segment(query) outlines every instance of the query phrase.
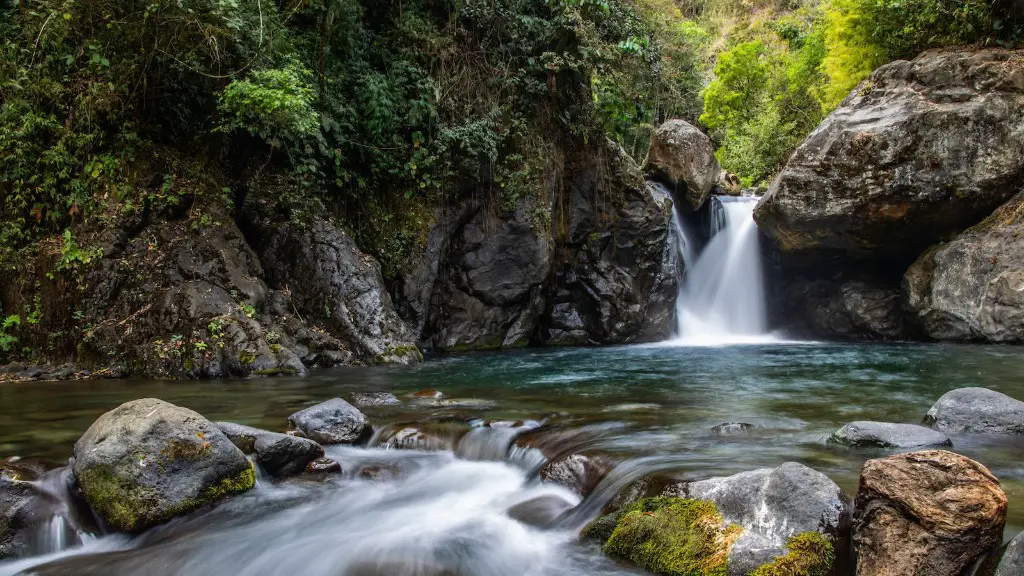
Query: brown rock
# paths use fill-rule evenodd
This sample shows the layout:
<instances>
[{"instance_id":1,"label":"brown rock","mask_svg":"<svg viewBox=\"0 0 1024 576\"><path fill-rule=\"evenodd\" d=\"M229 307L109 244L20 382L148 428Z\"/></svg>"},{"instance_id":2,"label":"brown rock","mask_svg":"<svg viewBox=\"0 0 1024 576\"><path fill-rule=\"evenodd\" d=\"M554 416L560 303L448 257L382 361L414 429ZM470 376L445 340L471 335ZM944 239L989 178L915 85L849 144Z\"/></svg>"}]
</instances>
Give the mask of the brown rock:
<instances>
[{"instance_id":1,"label":"brown rock","mask_svg":"<svg viewBox=\"0 0 1024 576\"><path fill-rule=\"evenodd\" d=\"M984 466L968 458L948 451L936 450L903 454L868 461L863 468L855 505L854 526L854 544L858 553L856 575L861 576L957 576L983 554L1001 542L1007 508L1007 498L998 481Z\"/></svg>"},{"instance_id":2,"label":"brown rock","mask_svg":"<svg viewBox=\"0 0 1024 576\"><path fill-rule=\"evenodd\" d=\"M702 206L718 178L721 171L714 154L714 150L709 138L697 128L682 120L669 120L658 128L653 136L644 169L654 179L664 183L670 190L673 201L680 210L687 212L696 211Z\"/></svg>"}]
</instances>

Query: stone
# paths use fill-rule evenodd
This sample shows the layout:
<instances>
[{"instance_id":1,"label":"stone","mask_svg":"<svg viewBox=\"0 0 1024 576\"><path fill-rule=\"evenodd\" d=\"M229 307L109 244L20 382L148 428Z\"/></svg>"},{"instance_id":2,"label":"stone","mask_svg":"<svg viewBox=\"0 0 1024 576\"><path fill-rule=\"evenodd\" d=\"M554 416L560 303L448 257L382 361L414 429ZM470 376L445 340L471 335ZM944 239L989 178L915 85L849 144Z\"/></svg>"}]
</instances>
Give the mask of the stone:
<instances>
[{"instance_id":1,"label":"stone","mask_svg":"<svg viewBox=\"0 0 1024 576\"><path fill-rule=\"evenodd\" d=\"M85 499L106 523L120 532L136 533L250 488L254 485L255 473L245 455L213 424L195 412L157 399L147 398L126 403L100 416L76 443L72 468Z\"/></svg>"},{"instance_id":2,"label":"stone","mask_svg":"<svg viewBox=\"0 0 1024 576\"><path fill-rule=\"evenodd\" d=\"M17 479L5 471L0 471L0 560L22 557L31 554L36 532L49 518L46 496L33 483Z\"/></svg>"},{"instance_id":3,"label":"stone","mask_svg":"<svg viewBox=\"0 0 1024 576\"><path fill-rule=\"evenodd\" d=\"M610 468L605 462L580 454L573 454L564 458L549 462L540 469L539 476L544 481L563 486L578 493L584 497L591 493Z\"/></svg>"},{"instance_id":4,"label":"stone","mask_svg":"<svg viewBox=\"0 0 1024 576\"><path fill-rule=\"evenodd\" d=\"M865 341L895 341L905 336L901 294L897 277L881 277L870 274L862 274L855 270L846 270L833 274L823 270L813 270L809 275L797 270L786 269L777 271L778 281L770 283L772 289L769 295L771 306L772 325L778 326L794 337Z\"/></svg>"},{"instance_id":5,"label":"stone","mask_svg":"<svg viewBox=\"0 0 1024 576\"><path fill-rule=\"evenodd\" d=\"M644 164L644 170L650 177L663 183L671 190L673 200L679 210L689 212L698 210L703 204L720 175L721 171L709 138L697 128L683 120L674 119L659 126L652 137L650 148Z\"/></svg>"},{"instance_id":6,"label":"stone","mask_svg":"<svg viewBox=\"0 0 1024 576\"><path fill-rule=\"evenodd\" d=\"M903 289L908 322L915 328L918 337L947 341L977 341L1007 343L1024 343L1024 217L1024 191L1003 205L984 221L958 235L948 242L934 246L923 253L906 272L903 278Z\"/></svg>"},{"instance_id":7,"label":"stone","mask_svg":"<svg viewBox=\"0 0 1024 576\"><path fill-rule=\"evenodd\" d=\"M255 442L256 459L257 463L273 476L278 477L288 476L300 473L305 470L308 464L324 455L324 448L312 440L284 434L268 433L257 438Z\"/></svg>"},{"instance_id":8,"label":"stone","mask_svg":"<svg viewBox=\"0 0 1024 576\"><path fill-rule=\"evenodd\" d=\"M864 421L858 421L847 424L831 435L828 441L832 443L858 447L905 448L950 447L953 443L945 434L919 425Z\"/></svg>"},{"instance_id":9,"label":"stone","mask_svg":"<svg viewBox=\"0 0 1024 576\"><path fill-rule=\"evenodd\" d=\"M543 495L515 504L506 511L511 518L528 525L541 528L546 528L554 525L559 518L575 505L558 495Z\"/></svg>"},{"instance_id":10,"label":"stone","mask_svg":"<svg viewBox=\"0 0 1024 576\"><path fill-rule=\"evenodd\" d=\"M853 541L857 551L857 576L959 575L984 554L1000 544L1006 517L1007 499L996 478L982 465L968 458L948 451L932 450L897 455L865 462L855 505Z\"/></svg>"},{"instance_id":11,"label":"stone","mask_svg":"<svg viewBox=\"0 0 1024 576\"><path fill-rule=\"evenodd\" d=\"M339 473L343 470L341 464L331 458L321 457L313 460L308 463L305 470L308 473L318 474L335 473Z\"/></svg>"},{"instance_id":12,"label":"stone","mask_svg":"<svg viewBox=\"0 0 1024 576\"><path fill-rule=\"evenodd\" d=\"M847 498L836 484L823 474L798 463L787 462L774 469L763 469L699 481L669 485L661 495L711 501L715 504L724 521L742 528L728 552L728 576L747 574L760 566L774 562L795 552L788 544L796 537L798 546L812 534L820 534L830 546L830 558L843 557L843 542L849 526L850 513Z\"/></svg>"},{"instance_id":13,"label":"stone","mask_svg":"<svg viewBox=\"0 0 1024 576\"><path fill-rule=\"evenodd\" d=\"M908 264L930 245L977 223L1018 191L1024 170L1024 133L1017 128L1024 123L1024 51L973 49L927 51L910 61L900 60L881 66L800 144L753 212L761 229L778 243L786 262L818 265L825 261Z\"/></svg>"},{"instance_id":14,"label":"stone","mask_svg":"<svg viewBox=\"0 0 1024 576\"><path fill-rule=\"evenodd\" d=\"M971 387L957 389L947 392L929 409L924 419L926 423L945 433L954 434L965 434L1024 435L1024 402L995 391L984 388Z\"/></svg>"},{"instance_id":15,"label":"stone","mask_svg":"<svg viewBox=\"0 0 1024 576\"><path fill-rule=\"evenodd\" d=\"M343 399L334 398L295 413L288 417L288 421L310 439L321 444L358 444L366 442L372 435L373 430L366 418L360 411Z\"/></svg>"},{"instance_id":16,"label":"stone","mask_svg":"<svg viewBox=\"0 0 1024 576\"><path fill-rule=\"evenodd\" d=\"M994 576L1019 576L1024 574L1024 533L1020 533L1010 541L1004 552L996 570Z\"/></svg>"},{"instance_id":17,"label":"stone","mask_svg":"<svg viewBox=\"0 0 1024 576\"><path fill-rule=\"evenodd\" d=\"M727 422L712 427L710 433L721 436L727 436L744 435L757 427L752 424L740 422Z\"/></svg>"},{"instance_id":18,"label":"stone","mask_svg":"<svg viewBox=\"0 0 1024 576\"><path fill-rule=\"evenodd\" d=\"M352 402L355 406L366 407L378 407L399 405L401 402L395 395L389 392L358 392L352 394Z\"/></svg>"}]
</instances>

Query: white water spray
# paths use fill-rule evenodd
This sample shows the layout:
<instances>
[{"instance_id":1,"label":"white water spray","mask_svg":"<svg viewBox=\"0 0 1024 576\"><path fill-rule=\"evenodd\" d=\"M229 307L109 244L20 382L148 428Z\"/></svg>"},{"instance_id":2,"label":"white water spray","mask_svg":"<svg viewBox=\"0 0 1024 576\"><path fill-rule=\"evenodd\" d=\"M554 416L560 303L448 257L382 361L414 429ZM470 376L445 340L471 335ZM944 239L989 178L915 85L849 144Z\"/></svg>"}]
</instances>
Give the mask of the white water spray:
<instances>
[{"instance_id":1,"label":"white water spray","mask_svg":"<svg viewBox=\"0 0 1024 576\"><path fill-rule=\"evenodd\" d=\"M673 216L677 249L687 268L677 298L676 339L682 343L694 345L711 345L772 342L776 339L768 333L764 286L758 231L751 215L758 199L750 197L713 197L710 201L709 242L698 255L695 251L695 235L676 212Z\"/></svg>"}]
</instances>

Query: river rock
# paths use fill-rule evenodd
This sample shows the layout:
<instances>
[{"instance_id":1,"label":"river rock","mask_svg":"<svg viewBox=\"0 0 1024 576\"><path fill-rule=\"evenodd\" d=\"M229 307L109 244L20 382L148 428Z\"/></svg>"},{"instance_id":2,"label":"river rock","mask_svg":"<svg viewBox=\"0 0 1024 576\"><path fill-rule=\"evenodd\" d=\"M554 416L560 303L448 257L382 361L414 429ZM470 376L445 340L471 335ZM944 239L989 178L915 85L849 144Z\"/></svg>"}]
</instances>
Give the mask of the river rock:
<instances>
[{"instance_id":1,"label":"river rock","mask_svg":"<svg viewBox=\"0 0 1024 576\"><path fill-rule=\"evenodd\" d=\"M756 426L752 424L740 422L728 422L716 425L711 428L711 433L720 436L731 436L744 435L756 428Z\"/></svg>"},{"instance_id":2,"label":"river rock","mask_svg":"<svg viewBox=\"0 0 1024 576\"><path fill-rule=\"evenodd\" d=\"M674 202L680 210L690 212L698 210L703 204L714 185L719 179L721 170L714 154L714 149L708 136L692 125L682 120L677 119L666 122L657 128L652 138L649 152L644 164L644 169L651 177L664 183L670 188Z\"/></svg>"},{"instance_id":3,"label":"river rock","mask_svg":"<svg viewBox=\"0 0 1024 576\"><path fill-rule=\"evenodd\" d=\"M862 471L855 507L854 526L854 544L857 550L857 575L864 576L959 575L981 556L1001 542L1007 508L1007 499L996 478L982 465L963 456L946 451L932 450L898 455L866 462Z\"/></svg>"},{"instance_id":4,"label":"river rock","mask_svg":"<svg viewBox=\"0 0 1024 576\"><path fill-rule=\"evenodd\" d=\"M995 391L984 388L971 387L952 390L943 395L929 410L925 416L925 422L944 432L952 434L972 433L981 434L1024 435L1024 402Z\"/></svg>"},{"instance_id":5,"label":"river rock","mask_svg":"<svg viewBox=\"0 0 1024 576\"><path fill-rule=\"evenodd\" d=\"M46 500L42 492L32 483L20 480L0 469L0 560L20 557L30 554L36 532L48 519Z\"/></svg>"},{"instance_id":6,"label":"river rock","mask_svg":"<svg viewBox=\"0 0 1024 576\"><path fill-rule=\"evenodd\" d=\"M769 284L768 298L772 325L777 326L796 338L824 338L840 340L873 341L891 341L903 338L905 333L899 275L882 275L850 269L835 271L824 269L805 270L784 268L771 270L774 278Z\"/></svg>"},{"instance_id":7,"label":"river rock","mask_svg":"<svg viewBox=\"0 0 1024 576\"><path fill-rule=\"evenodd\" d=\"M315 459L307 464L305 471L308 473L317 474L339 473L343 470L341 464L335 460L325 457L321 457Z\"/></svg>"},{"instance_id":8,"label":"river rock","mask_svg":"<svg viewBox=\"0 0 1024 576\"><path fill-rule=\"evenodd\" d=\"M366 442L372 435L373 429L363 414L353 406L341 398L334 398L295 413L288 417L288 421L307 437L321 444L356 444Z\"/></svg>"},{"instance_id":9,"label":"river rock","mask_svg":"<svg viewBox=\"0 0 1024 576\"><path fill-rule=\"evenodd\" d=\"M561 497L553 494L540 496L518 503L509 508L507 512L511 518L528 525L543 528L553 525L559 517L572 508L574 504Z\"/></svg>"},{"instance_id":10,"label":"river rock","mask_svg":"<svg viewBox=\"0 0 1024 576\"><path fill-rule=\"evenodd\" d=\"M219 422L215 424L243 453L256 455L256 462L272 476L281 477L301 473L310 462L324 455L323 447L311 440L291 435L273 432L227 422Z\"/></svg>"},{"instance_id":11,"label":"river rock","mask_svg":"<svg viewBox=\"0 0 1024 576\"><path fill-rule=\"evenodd\" d=\"M123 532L135 533L252 487L255 480L254 470L244 454L213 424L195 412L157 399L147 398L126 403L100 416L75 444L73 471L83 494L90 505L112 528Z\"/></svg>"},{"instance_id":12,"label":"river rock","mask_svg":"<svg viewBox=\"0 0 1024 576\"><path fill-rule=\"evenodd\" d=\"M539 470L539 475L542 480L563 486L578 493L582 496L587 496L597 485L607 472L609 467L605 462L580 454L574 454L546 464Z\"/></svg>"},{"instance_id":13,"label":"river rock","mask_svg":"<svg viewBox=\"0 0 1024 576\"><path fill-rule=\"evenodd\" d=\"M1019 576L1024 574L1024 532L1014 537L1006 548L995 572L994 576Z\"/></svg>"},{"instance_id":14,"label":"river rock","mask_svg":"<svg viewBox=\"0 0 1024 576\"><path fill-rule=\"evenodd\" d=\"M1024 342L1024 222L1024 191L994 212L990 217L944 244L937 245L924 252L906 272L903 283L908 320L917 329L918 335L930 339L954 341Z\"/></svg>"},{"instance_id":15,"label":"river rock","mask_svg":"<svg viewBox=\"0 0 1024 576\"><path fill-rule=\"evenodd\" d=\"M823 474L798 463L790 462L773 469L760 469L731 476L673 485L665 489L663 495L710 501L715 504L724 521L742 527L728 553L728 576L748 574L757 568L793 554L799 555L802 547L817 548L819 533L827 544L832 558L842 557L843 538L848 529L850 514L847 498L836 484Z\"/></svg>"},{"instance_id":16,"label":"river rock","mask_svg":"<svg viewBox=\"0 0 1024 576\"><path fill-rule=\"evenodd\" d=\"M857 421L845 425L829 437L829 442L857 447L910 448L943 447L952 447L952 442L946 435L929 428L917 425L864 421Z\"/></svg>"},{"instance_id":17,"label":"river rock","mask_svg":"<svg viewBox=\"0 0 1024 576\"><path fill-rule=\"evenodd\" d=\"M882 66L815 129L795 151L753 213L762 230L774 239L788 261L819 264L825 259L911 262L929 245L979 222L1019 190L1024 167L1024 132L1018 129L1024 122L1024 51L974 49L926 51L911 61L900 60Z\"/></svg>"},{"instance_id":18,"label":"river rock","mask_svg":"<svg viewBox=\"0 0 1024 576\"><path fill-rule=\"evenodd\" d=\"M352 394L352 403L357 406L364 407L378 407L399 405L401 402L395 395L389 392L358 392Z\"/></svg>"}]
</instances>

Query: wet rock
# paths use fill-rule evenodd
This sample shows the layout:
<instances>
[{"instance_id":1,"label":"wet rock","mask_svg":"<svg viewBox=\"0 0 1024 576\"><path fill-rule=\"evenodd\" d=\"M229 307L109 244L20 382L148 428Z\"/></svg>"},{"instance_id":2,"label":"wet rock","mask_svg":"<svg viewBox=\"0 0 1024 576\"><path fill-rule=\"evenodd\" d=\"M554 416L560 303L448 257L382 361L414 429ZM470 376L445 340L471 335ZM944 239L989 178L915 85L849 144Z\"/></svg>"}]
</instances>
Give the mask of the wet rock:
<instances>
[{"instance_id":1,"label":"wet rock","mask_svg":"<svg viewBox=\"0 0 1024 576\"><path fill-rule=\"evenodd\" d=\"M358 392L352 394L352 403L357 406L364 407L373 407L392 406L401 404L401 402L394 394L387 392Z\"/></svg>"},{"instance_id":2,"label":"wet rock","mask_svg":"<svg viewBox=\"0 0 1024 576\"><path fill-rule=\"evenodd\" d=\"M994 212L990 217L944 244L937 245L924 252L906 272L903 283L908 320L920 336L931 339L953 341L1024 342L1024 255L1024 191Z\"/></svg>"},{"instance_id":3,"label":"wet rock","mask_svg":"<svg viewBox=\"0 0 1024 576\"><path fill-rule=\"evenodd\" d=\"M401 423L390 425L378 433L377 445L389 449L420 450L431 451L452 449L469 428L463 421L454 420L445 422L420 422L413 424L405 424Z\"/></svg>"},{"instance_id":4,"label":"wet rock","mask_svg":"<svg viewBox=\"0 0 1024 576\"><path fill-rule=\"evenodd\" d=\"M574 454L564 458L547 463L539 472L540 478L545 481L563 486L578 493L582 496L590 494L607 472L609 468L607 464L599 460L580 454Z\"/></svg>"},{"instance_id":5,"label":"wet rock","mask_svg":"<svg viewBox=\"0 0 1024 576\"><path fill-rule=\"evenodd\" d=\"M44 371L40 368L36 367L30 367L16 374L17 377L21 379L30 380L39 378L44 375Z\"/></svg>"},{"instance_id":6,"label":"wet rock","mask_svg":"<svg viewBox=\"0 0 1024 576\"><path fill-rule=\"evenodd\" d=\"M302 432L304 436L322 444L356 444L366 442L372 435L372 427L361 412L343 399L334 398L324 402L297 412L288 417L288 421Z\"/></svg>"},{"instance_id":7,"label":"wet rock","mask_svg":"<svg viewBox=\"0 0 1024 576\"><path fill-rule=\"evenodd\" d=\"M126 403L100 416L75 444L73 470L81 490L89 504L110 526L119 531L135 533L252 487L255 480L255 473L245 455L212 423L193 411L156 399L148 398Z\"/></svg>"},{"instance_id":8,"label":"wet rock","mask_svg":"<svg viewBox=\"0 0 1024 576\"><path fill-rule=\"evenodd\" d=\"M355 477L365 480L380 482L388 481L393 479L399 475L401 471L399 467L395 466L380 464L374 464L361 467L357 472Z\"/></svg>"},{"instance_id":9,"label":"wet rock","mask_svg":"<svg viewBox=\"0 0 1024 576\"><path fill-rule=\"evenodd\" d=\"M1009 544L1004 552L996 570L994 576L1019 576L1024 574L1024 532L1016 536Z\"/></svg>"},{"instance_id":10,"label":"wet rock","mask_svg":"<svg viewBox=\"0 0 1024 576\"><path fill-rule=\"evenodd\" d=\"M1024 402L1015 399L995 391L983 388L972 387L952 390L943 395L929 410L925 416L925 422L944 432L952 434L974 433L979 434L1024 435Z\"/></svg>"},{"instance_id":11,"label":"wet rock","mask_svg":"<svg viewBox=\"0 0 1024 576\"><path fill-rule=\"evenodd\" d=\"M729 436L744 435L757 427L752 424L740 422L727 422L715 426L711 428L711 433L720 436Z\"/></svg>"},{"instance_id":12,"label":"wet rock","mask_svg":"<svg viewBox=\"0 0 1024 576\"><path fill-rule=\"evenodd\" d=\"M342 470L342 466L336 461L330 458L324 457L320 457L309 462L306 467L305 471L308 473L317 474L340 473Z\"/></svg>"},{"instance_id":13,"label":"wet rock","mask_svg":"<svg viewBox=\"0 0 1024 576\"><path fill-rule=\"evenodd\" d=\"M292 435L277 433L227 422L217 422L217 427L241 450L247 454L255 454L257 463L272 476L281 477L297 474L303 471L310 462L323 456L324 452L322 447L314 441Z\"/></svg>"},{"instance_id":14,"label":"wet rock","mask_svg":"<svg viewBox=\"0 0 1024 576\"><path fill-rule=\"evenodd\" d=\"M34 484L20 480L11 472L0 470L0 560L24 556L33 552L32 548L36 532L49 518L45 495Z\"/></svg>"},{"instance_id":15,"label":"wet rock","mask_svg":"<svg viewBox=\"0 0 1024 576\"><path fill-rule=\"evenodd\" d=\"M644 164L644 170L649 176L666 184L672 192L672 198L681 211L694 212L702 206L710 191L719 178L721 170L714 155L714 150L709 138L697 128L682 120L671 120L659 126L652 138L649 152Z\"/></svg>"},{"instance_id":16,"label":"wet rock","mask_svg":"<svg viewBox=\"0 0 1024 576\"><path fill-rule=\"evenodd\" d=\"M896 61L877 68L866 83L854 92L797 148L753 214L761 229L777 242L788 262L819 263L824 260L909 262L925 248L980 221L1019 190L1024 167L1024 133L1017 129L1024 120L1024 53L999 49L927 51L911 61Z\"/></svg>"},{"instance_id":17,"label":"wet rock","mask_svg":"<svg viewBox=\"0 0 1024 576\"><path fill-rule=\"evenodd\" d=\"M763 565L799 552L800 547L818 542L814 534L820 534L829 547L829 560L843 556L843 542L848 530L850 515L847 499L838 486L823 474L797 463L790 462L773 469L761 469L729 476L669 486L662 494L714 502L723 519L744 529L728 552L729 576L746 574Z\"/></svg>"},{"instance_id":18,"label":"wet rock","mask_svg":"<svg viewBox=\"0 0 1024 576\"><path fill-rule=\"evenodd\" d=\"M858 447L909 448L944 447L952 447L952 442L946 435L926 427L916 425L879 422L860 421L846 424L829 438L829 442L839 444Z\"/></svg>"},{"instance_id":19,"label":"wet rock","mask_svg":"<svg viewBox=\"0 0 1024 576\"><path fill-rule=\"evenodd\" d=\"M561 515L573 508L573 504L560 496L552 495L544 495L521 502L511 507L507 512L510 517L525 524L541 528L551 527Z\"/></svg>"},{"instance_id":20,"label":"wet rock","mask_svg":"<svg viewBox=\"0 0 1024 576\"><path fill-rule=\"evenodd\" d=\"M290 290L292 302L305 317L325 318L330 332L340 334L363 362L408 364L421 360L414 336L398 315L383 281L378 263L358 249L352 239L339 227L327 220L316 218L310 224L301 226L293 223L253 223L259 231L260 244L258 250L270 286Z\"/></svg>"},{"instance_id":21,"label":"wet rock","mask_svg":"<svg viewBox=\"0 0 1024 576\"><path fill-rule=\"evenodd\" d=\"M857 574L864 576L912 576L922 574L959 575L978 558L1001 542L1008 501L995 477L982 465L965 457L946 451L936 450L904 454L868 461L862 470L854 517L854 544L857 550Z\"/></svg>"},{"instance_id":22,"label":"wet rock","mask_svg":"<svg viewBox=\"0 0 1024 576\"><path fill-rule=\"evenodd\" d=\"M433 399L435 400L444 398L444 393L432 388L427 389L423 389L416 392L413 395L414 398L423 399Z\"/></svg>"},{"instance_id":23,"label":"wet rock","mask_svg":"<svg viewBox=\"0 0 1024 576\"><path fill-rule=\"evenodd\" d=\"M769 300L771 304L772 324L781 327L794 336L804 338L823 338L865 341L893 341L904 337L905 329L898 275L880 275L876 273L865 273L849 269L834 273L826 268L807 271L797 271L790 269L775 269L777 280L770 283Z\"/></svg>"}]
</instances>

